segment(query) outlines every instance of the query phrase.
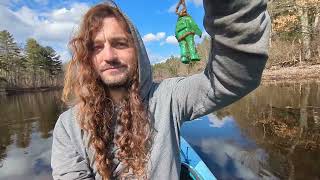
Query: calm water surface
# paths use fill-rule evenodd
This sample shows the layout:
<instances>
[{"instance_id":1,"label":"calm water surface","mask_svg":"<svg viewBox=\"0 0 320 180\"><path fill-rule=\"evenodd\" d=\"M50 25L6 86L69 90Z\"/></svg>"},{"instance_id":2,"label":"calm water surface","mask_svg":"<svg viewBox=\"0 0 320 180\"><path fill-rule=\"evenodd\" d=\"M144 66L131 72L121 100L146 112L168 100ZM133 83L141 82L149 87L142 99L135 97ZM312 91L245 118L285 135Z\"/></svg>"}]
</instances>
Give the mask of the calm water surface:
<instances>
[{"instance_id":1,"label":"calm water surface","mask_svg":"<svg viewBox=\"0 0 320 180\"><path fill-rule=\"evenodd\" d=\"M219 179L320 179L320 83L311 82L308 83L284 84L261 86L255 91L241 100L225 108L194 121L185 123L182 128L182 134L205 161L208 166ZM59 114L63 111L59 91L48 92L10 96L0 96L0 179L24 179L28 180L47 179L52 179L50 163L52 136L52 131Z\"/></svg>"}]
</instances>

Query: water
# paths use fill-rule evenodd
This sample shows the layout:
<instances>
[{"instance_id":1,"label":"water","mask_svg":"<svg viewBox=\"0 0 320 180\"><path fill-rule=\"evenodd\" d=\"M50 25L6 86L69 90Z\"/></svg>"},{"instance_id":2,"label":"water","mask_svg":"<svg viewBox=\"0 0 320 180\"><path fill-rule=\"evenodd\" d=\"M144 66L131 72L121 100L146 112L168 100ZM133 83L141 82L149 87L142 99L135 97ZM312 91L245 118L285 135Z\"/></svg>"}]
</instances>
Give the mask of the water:
<instances>
[{"instance_id":1,"label":"water","mask_svg":"<svg viewBox=\"0 0 320 180\"><path fill-rule=\"evenodd\" d=\"M314 83L294 84L287 84L262 86L248 96L229 106L196 121L185 123L182 132L186 139L196 150L205 161L210 169L221 179L313 179L320 179L320 83Z\"/></svg>"},{"instance_id":2,"label":"water","mask_svg":"<svg viewBox=\"0 0 320 180\"><path fill-rule=\"evenodd\" d=\"M52 179L50 163L52 136L52 131L57 117L62 110L61 103L59 100L60 92L49 92L11 96L0 96L0 178L5 180L9 179L16 180L20 179L33 180L40 180Z\"/></svg>"},{"instance_id":3,"label":"water","mask_svg":"<svg viewBox=\"0 0 320 180\"><path fill-rule=\"evenodd\" d=\"M208 166L219 179L320 179L320 83L301 83L262 86L248 96L233 104L223 109L191 122L185 123L182 128L182 134L205 161ZM47 179L52 179L51 174L50 161L52 137L52 131L58 116L63 110L60 100L60 91L10 96L0 96L0 179L24 179L28 180Z\"/></svg>"}]
</instances>

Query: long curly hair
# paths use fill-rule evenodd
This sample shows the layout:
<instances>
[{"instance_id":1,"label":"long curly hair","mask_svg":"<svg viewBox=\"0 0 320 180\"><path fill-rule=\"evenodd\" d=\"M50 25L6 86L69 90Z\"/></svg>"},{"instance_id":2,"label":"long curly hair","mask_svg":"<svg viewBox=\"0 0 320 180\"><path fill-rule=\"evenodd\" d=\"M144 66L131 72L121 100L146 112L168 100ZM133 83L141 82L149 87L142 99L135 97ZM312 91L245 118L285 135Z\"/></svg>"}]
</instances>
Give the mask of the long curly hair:
<instances>
[{"instance_id":1,"label":"long curly hair","mask_svg":"<svg viewBox=\"0 0 320 180\"><path fill-rule=\"evenodd\" d=\"M94 68L92 60L93 50L93 36L102 26L103 19L107 17L115 17L126 30L131 38L133 37L126 19L117 8L106 4L100 4L93 7L85 14L78 32L68 43L72 53L72 58L68 65L65 78L62 100L67 104L77 106L77 122L83 130L87 132L90 136L89 146L95 150L95 163L97 170L104 180L113 178L113 158L117 158L124 166L125 170L121 173L120 178L125 177L130 174L132 174L139 179L147 179L148 163L152 141L151 134L151 127L149 119L149 114L146 109L139 94L139 78L138 67L135 68L135 73L128 86L128 93L122 102L123 107L117 115L117 123L120 129L117 133L112 125L113 121L114 107L108 88L103 82ZM119 148L116 154L112 154L111 141ZM135 49L137 53L137 45Z\"/></svg>"}]
</instances>

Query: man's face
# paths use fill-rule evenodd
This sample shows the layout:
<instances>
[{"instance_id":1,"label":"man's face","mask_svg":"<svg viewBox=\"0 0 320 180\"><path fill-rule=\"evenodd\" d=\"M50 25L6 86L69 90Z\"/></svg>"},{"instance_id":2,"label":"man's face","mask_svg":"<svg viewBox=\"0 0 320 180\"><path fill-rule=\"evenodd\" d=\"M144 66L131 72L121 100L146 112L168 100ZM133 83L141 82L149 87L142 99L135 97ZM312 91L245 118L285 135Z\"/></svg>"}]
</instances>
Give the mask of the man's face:
<instances>
[{"instance_id":1,"label":"man's face","mask_svg":"<svg viewBox=\"0 0 320 180\"><path fill-rule=\"evenodd\" d=\"M124 29L120 22L116 18L112 17L108 17L103 20L103 24L101 29L97 33L94 39L94 53L92 58L95 69L100 76L104 83L110 87L119 87L123 86L132 78L136 64L136 58L135 49L132 41L128 34Z\"/></svg>"}]
</instances>

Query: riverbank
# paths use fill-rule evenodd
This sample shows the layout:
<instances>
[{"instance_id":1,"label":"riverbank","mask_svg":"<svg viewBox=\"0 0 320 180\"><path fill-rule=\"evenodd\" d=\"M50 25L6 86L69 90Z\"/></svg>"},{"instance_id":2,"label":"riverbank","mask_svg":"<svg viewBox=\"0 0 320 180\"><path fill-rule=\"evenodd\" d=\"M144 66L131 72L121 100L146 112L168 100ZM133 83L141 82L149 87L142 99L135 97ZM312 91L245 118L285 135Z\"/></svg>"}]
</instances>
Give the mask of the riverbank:
<instances>
[{"instance_id":1,"label":"riverbank","mask_svg":"<svg viewBox=\"0 0 320 180\"><path fill-rule=\"evenodd\" d=\"M288 67L273 67L269 69L265 69L262 76L262 84L278 83L287 82L298 82L311 81L315 80L316 81L320 81L320 65L314 65L310 66L306 66Z\"/></svg>"},{"instance_id":2,"label":"riverbank","mask_svg":"<svg viewBox=\"0 0 320 180\"><path fill-rule=\"evenodd\" d=\"M32 88L12 88L0 89L0 94L5 95L11 95L24 93L41 92L49 91L54 90L58 90L63 88L60 86L56 86L54 87L48 87Z\"/></svg>"},{"instance_id":3,"label":"riverbank","mask_svg":"<svg viewBox=\"0 0 320 180\"><path fill-rule=\"evenodd\" d=\"M283 83L299 82L310 81L319 81L320 83L320 64L316 65L308 66L286 67L272 67L268 69L265 69L262 76L262 84ZM9 95L33 92L39 92L62 89L63 87L57 86L59 87L53 87L31 88L15 88L1 89L0 87L0 95L3 94ZM161 79L154 78L156 79L153 80L157 81L161 81Z\"/></svg>"}]
</instances>

